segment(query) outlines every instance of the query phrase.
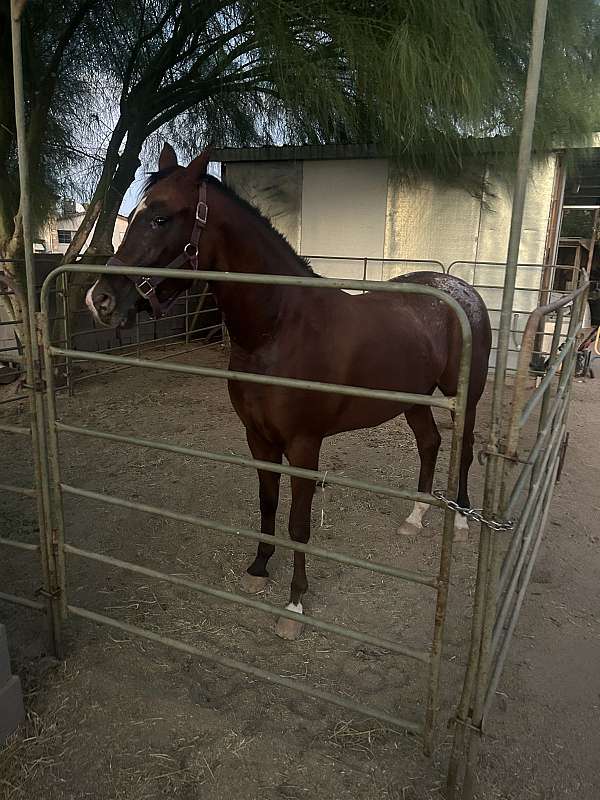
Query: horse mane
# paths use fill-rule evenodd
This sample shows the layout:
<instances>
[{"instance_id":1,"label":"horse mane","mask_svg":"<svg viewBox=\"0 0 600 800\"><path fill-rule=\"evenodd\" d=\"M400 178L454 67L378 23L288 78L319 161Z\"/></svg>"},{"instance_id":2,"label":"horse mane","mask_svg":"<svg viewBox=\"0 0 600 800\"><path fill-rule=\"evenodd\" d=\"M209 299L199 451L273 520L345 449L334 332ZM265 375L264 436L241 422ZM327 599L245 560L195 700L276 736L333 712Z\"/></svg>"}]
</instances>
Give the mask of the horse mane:
<instances>
[{"instance_id":1,"label":"horse mane","mask_svg":"<svg viewBox=\"0 0 600 800\"><path fill-rule=\"evenodd\" d=\"M308 277L321 277L313 269L308 258L299 255L287 239L257 207L242 197L231 187L225 184L215 176L208 174L205 177L206 182L214 186L244 209L249 212L261 223L267 226L271 233L279 239L289 250ZM179 167L175 166L149 173L142 187L141 198L145 197L151 188L161 180L174 172Z\"/></svg>"}]
</instances>

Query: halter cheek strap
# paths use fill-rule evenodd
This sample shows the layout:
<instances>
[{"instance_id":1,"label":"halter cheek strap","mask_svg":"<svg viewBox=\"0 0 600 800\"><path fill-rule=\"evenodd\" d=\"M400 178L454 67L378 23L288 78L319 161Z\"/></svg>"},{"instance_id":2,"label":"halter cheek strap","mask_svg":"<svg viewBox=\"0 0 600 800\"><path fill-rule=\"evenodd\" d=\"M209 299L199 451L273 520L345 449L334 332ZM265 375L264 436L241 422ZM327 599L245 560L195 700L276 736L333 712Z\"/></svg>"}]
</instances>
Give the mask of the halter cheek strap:
<instances>
[{"instance_id":1,"label":"halter cheek strap","mask_svg":"<svg viewBox=\"0 0 600 800\"><path fill-rule=\"evenodd\" d=\"M199 187L199 195L195 214L195 218L189 242L185 246L182 253L167 265L167 268L177 269L189 262L193 270L198 270L198 250L200 238L207 224L208 214L206 184L203 180ZM174 301L178 293L165 302L161 302L157 295L157 288L166 279L159 277L154 276L150 277L140 277L133 280L135 288L140 296L151 304L155 320L161 318ZM107 266L128 266L117 257L113 257L107 261Z\"/></svg>"}]
</instances>

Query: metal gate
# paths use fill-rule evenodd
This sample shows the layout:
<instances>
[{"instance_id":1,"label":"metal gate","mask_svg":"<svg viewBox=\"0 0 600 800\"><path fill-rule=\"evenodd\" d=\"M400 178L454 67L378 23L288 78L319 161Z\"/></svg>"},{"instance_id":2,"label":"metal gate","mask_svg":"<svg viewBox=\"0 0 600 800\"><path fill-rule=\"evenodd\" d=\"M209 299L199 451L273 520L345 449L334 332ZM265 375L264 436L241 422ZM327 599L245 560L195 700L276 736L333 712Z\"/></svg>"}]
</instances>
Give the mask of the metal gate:
<instances>
[{"instance_id":1,"label":"metal gate","mask_svg":"<svg viewBox=\"0 0 600 800\"><path fill-rule=\"evenodd\" d=\"M110 626L385 722L421 736L426 752L431 752L439 698L439 683L455 512L446 506L439 573L428 575L278 538L167 508L144 504L63 483L61 476L58 439L61 432L166 451L215 462L268 470L361 490L441 506L439 498L408 489L368 483L321 471L312 471L67 424L57 418L53 365L57 359L83 359L104 364L288 386L300 389L407 401L455 410L447 496L455 500L470 360L470 328L463 312L450 297L428 287L372 282L230 274L195 273L155 269L151 275L251 283L421 293L439 297L457 312L464 338L459 390L455 398L429 397L234 372L219 369L64 348L51 344L48 306L54 280L72 272L111 272L138 276L142 270L78 265L55 269L43 286L34 345L27 339L27 391L31 399L31 428L2 424L0 431L32 437L37 489L1 485L1 488L37 497L40 522L40 546L3 538L0 544L39 553L42 572L41 600L1 593L0 599L46 612L55 653L61 653L62 627L68 614ZM408 719L317 689L300 682L68 603L66 592L65 554L89 560L194 590L217 599L295 620L297 615L264 602L74 546L65 537L62 496L76 496L184 522L235 537L260 541L430 587L437 597L432 647L428 652L302 614L301 622L329 633L387 649L396 654L428 665L429 677L424 719ZM524 333L512 395L512 410L505 444L497 453L500 471L486 474L485 495L499 491L498 517L513 520L510 534L492 523L482 525L470 647L463 689L454 720L456 727L448 780L451 794L457 790L461 768L466 767L463 798L472 797L476 761L485 719L489 713L543 534L554 482L564 455L566 417L588 284L531 314ZM552 343L543 379L533 391L529 391L530 365L541 321L552 320ZM523 450L521 432L534 413L538 413L537 434L529 452ZM562 342L563 321L568 314L570 329ZM36 354L38 337L43 349ZM26 313L25 298L19 298Z\"/></svg>"},{"instance_id":2,"label":"metal gate","mask_svg":"<svg viewBox=\"0 0 600 800\"><path fill-rule=\"evenodd\" d=\"M298 389L399 401L448 409L453 412L452 439L446 497L456 499L471 355L471 330L465 313L453 298L433 288L419 285L275 276L193 272L184 270L144 269L144 275L230 282L425 294L445 302L457 316L463 337L459 384L456 397L429 396L276 377L162 361L68 349L51 344L48 320L48 300L53 280L66 273L86 272L142 275L141 269L77 265L55 269L44 283L37 323L43 345L44 375L35 386L36 397L44 400L47 422L43 443L47 450L49 479L42 473L40 482L47 496L49 521L41 547L50 551L55 582L48 587L48 601L52 609L55 638L60 641L60 627L69 614L121 629L245 673L411 731L421 737L426 752L431 752L439 697L439 684L454 527L454 511L431 494L351 479L338 475L249 459L72 425L59 421L56 409L53 364L55 358L75 358L104 363L289 387ZM66 484L61 477L58 436L61 432L131 444L208 460L296 476L343 486L445 508L438 574L425 574L279 538L178 511L140 503ZM64 531L63 496L76 496L184 522L232 536L265 542L429 587L436 594L431 649L419 651L405 644L278 608L265 602L153 570L100 553L86 551L69 543ZM300 620L305 624L333 634L386 649L398 655L426 664L429 676L424 718L418 720L405 718L308 686L304 683L198 648L68 603L66 593L65 554L109 565L169 583L184 586L225 602L248 607L276 616ZM15 603L31 604L25 598L4 596Z\"/></svg>"},{"instance_id":3,"label":"metal gate","mask_svg":"<svg viewBox=\"0 0 600 800\"><path fill-rule=\"evenodd\" d=\"M580 267L519 263L516 268L517 272L511 314L507 369L510 373L516 371L524 333L530 315L541 305L545 305L551 300L568 296L588 278ZM461 278L476 288L483 298L490 316L493 338L490 371L495 364L500 326L501 303L506 269L506 263L475 261L454 261L448 268L447 273ZM540 366L549 355L554 328L552 324L546 324L542 318L536 335L532 355L532 363ZM568 322L566 315L559 335L561 342L566 338ZM563 289L553 289L556 276L566 285Z\"/></svg>"},{"instance_id":4,"label":"metal gate","mask_svg":"<svg viewBox=\"0 0 600 800\"><path fill-rule=\"evenodd\" d=\"M568 439L566 428L568 408L577 359L577 350L589 286L587 282L570 294L547 305L538 307L529 315L523 336L513 387L506 437L494 447L490 446L484 453L488 460L484 492L485 504L497 504L499 517L511 522L509 533L493 525L482 525L472 625L471 646L462 694L455 718L456 727L449 769L448 786L451 799L457 794L461 769L465 767L462 798L470 800L474 793L477 760L486 721L491 708L542 540L555 484L559 479ZM553 331L550 350L541 380L532 378L531 364L540 326L550 319ZM528 444L522 434L527 424L532 425L533 413L537 413L536 434L533 441ZM568 333L563 337L563 320L569 312Z\"/></svg>"},{"instance_id":5,"label":"metal gate","mask_svg":"<svg viewBox=\"0 0 600 800\"><path fill-rule=\"evenodd\" d=\"M4 593L0 599L39 610L46 610L54 652L61 654L61 627L67 614L112 626L294 690L418 733L427 752L431 750L439 693L439 679L452 547L454 511L446 505L438 575L426 575L276 538L277 545L428 586L436 593L436 608L432 646L428 652L415 651L405 645L302 615L301 622L343 637L384 646L394 653L428 664L429 677L426 710L423 720L406 720L280 676L69 604L65 592L65 553L187 587L228 602L297 620L298 615L251 599L124 562L107 555L82 550L66 543L62 507L63 495L74 495L183 521L233 536L274 543L273 537L210 520L78 488L61 482L58 437L62 431L132 444L322 481L326 476L318 471L303 470L67 425L57 419L54 395L53 358L85 358L92 361L287 386L305 390L375 397L448 408L455 411L447 497L455 500L470 357L470 331L464 312L450 298L427 287L361 281L321 280L179 272L178 277L257 283L430 294L452 306L464 332L460 384L456 398L439 398L338 386L176 364L149 362L143 359L70 350L52 345L49 338L48 301L51 279L69 272L108 272L106 268L78 266L56 270L44 285L37 325L24 313L24 326L29 332L26 386L31 402L31 428L3 425L4 433L31 436L37 488L4 486L37 498L40 527L40 546L7 539L0 544L40 553L43 602ZM529 319L520 348L507 435L503 447L503 397L528 166L530 162L547 11L547 0L535 0L534 15L501 311L490 438L487 450L484 510L488 522L482 524L473 615L470 653L461 697L455 719L455 734L448 778L449 794L456 796L462 767L466 766L462 797L472 798L476 761L485 720L490 707L541 539L555 478L559 475L565 444L565 425L587 284L563 299L535 310ZM19 11L16 3L11 1L16 122L27 277L27 302L21 298L21 308L35 309L27 157ZM556 314L549 359L541 383L528 397L529 366L540 324L552 314ZM394 489L326 474L328 482L441 506L438 498L406 489ZM521 431L535 410L539 412L537 437L529 453L523 453ZM514 516L511 536L494 520L494 516ZM561 345L562 322L568 306L572 308L567 337ZM144 275L176 277L173 271L144 269ZM43 338L44 370L40 365L37 334ZM140 270L118 269L119 274L142 275Z\"/></svg>"}]
</instances>

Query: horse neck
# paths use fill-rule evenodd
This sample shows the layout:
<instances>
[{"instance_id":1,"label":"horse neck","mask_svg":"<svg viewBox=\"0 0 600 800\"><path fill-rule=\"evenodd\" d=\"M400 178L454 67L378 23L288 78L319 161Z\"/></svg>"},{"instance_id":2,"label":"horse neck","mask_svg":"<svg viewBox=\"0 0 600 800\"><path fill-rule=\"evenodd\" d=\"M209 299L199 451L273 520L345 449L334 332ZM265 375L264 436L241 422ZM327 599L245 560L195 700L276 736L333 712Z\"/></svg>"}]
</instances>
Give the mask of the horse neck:
<instances>
[{"instance_id":1,"label":"horse neck","mask_svg":"<svg viewBox=\"0 0 600 800\"><path fill-rule=\"evenodd\" d=\"M264 223L245 209L236 206L224 216L226 220L220 227L221 234L213 259L216 270L249 274L286 275L296 275L306 277L307 273L291 247ZM213 287L232 340L245 350L252 351L274 335L280 318L283 304L293 296L283 286L227 283L215 280Z\"/></svg>"}]
</instances>

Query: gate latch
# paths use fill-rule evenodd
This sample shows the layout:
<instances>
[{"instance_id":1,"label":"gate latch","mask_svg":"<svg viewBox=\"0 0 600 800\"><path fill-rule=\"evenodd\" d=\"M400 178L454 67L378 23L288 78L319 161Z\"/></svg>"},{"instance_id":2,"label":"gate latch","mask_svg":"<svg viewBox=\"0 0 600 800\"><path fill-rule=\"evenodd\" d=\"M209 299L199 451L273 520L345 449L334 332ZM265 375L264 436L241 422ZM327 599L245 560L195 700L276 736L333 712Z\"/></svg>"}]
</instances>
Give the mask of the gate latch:
<instances>
[{"instance_id":1,"label":"gate latch","mask_svg":"<svg viewBox=\"0 0 600 800\"><path fill-rule=\"evenodd\" d=\"M43 587L39 587L34 593L34 596L40 596L51 599L58 599L61 594L60 587L53 590L49 591Z\"/></svg>"}]
</instances>

